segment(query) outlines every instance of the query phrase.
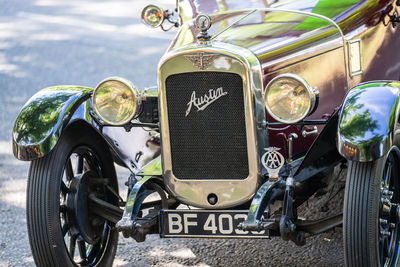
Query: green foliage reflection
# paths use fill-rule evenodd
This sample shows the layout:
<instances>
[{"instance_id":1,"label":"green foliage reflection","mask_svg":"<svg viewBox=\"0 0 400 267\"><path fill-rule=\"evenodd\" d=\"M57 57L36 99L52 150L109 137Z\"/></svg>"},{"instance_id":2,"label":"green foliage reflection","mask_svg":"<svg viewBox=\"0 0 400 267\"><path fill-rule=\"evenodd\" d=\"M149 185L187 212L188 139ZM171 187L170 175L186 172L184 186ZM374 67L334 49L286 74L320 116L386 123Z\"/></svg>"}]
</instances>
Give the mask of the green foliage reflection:
<instances>
[{"instance_id":1,"label":"green foliage reflection","mask_svg":"<svg viewBox=\"0 0 400 267\"><path fill-rule=\"evenodd\" d=\"M378 121L373 119L369 110L364 108L364 104L358 103L357 105L357 101L359 98L359 94L354 94L348 98L342 117L341 125L340 123L341 134L352 140L359 138L364 138L367 132L373 133L372 132L379 128Z\"/></svg>"},{"instance_id":2,"label":"green foliage reflection","mask_svg":"<svg viewBox=\"0 0 400 267\"><path fill-rule=\"evenodd\" d=\"M17 118L14 127L14 140L21 145L29 145L42 143L48 137L57 132L64 116L71 108L76 100L85 93L93 89L88 88L77 87L54 87L42 90L36 94L25 104Z\"/></svg>"}]
</instances>

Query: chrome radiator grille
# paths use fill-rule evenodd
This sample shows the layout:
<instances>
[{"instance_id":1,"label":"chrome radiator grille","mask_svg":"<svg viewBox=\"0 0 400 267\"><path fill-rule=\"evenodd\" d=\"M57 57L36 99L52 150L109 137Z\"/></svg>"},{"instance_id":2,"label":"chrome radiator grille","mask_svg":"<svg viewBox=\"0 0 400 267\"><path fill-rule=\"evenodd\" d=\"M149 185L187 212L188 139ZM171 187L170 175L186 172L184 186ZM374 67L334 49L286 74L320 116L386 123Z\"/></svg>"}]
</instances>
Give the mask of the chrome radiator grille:
<instances>
[{"instance_id":1,"label":"chrome radiator grille","mask_svg":"<svg viewBox=\"0 0 400 267\"><path fill-rule=\"evenodd\" d=\"M242 78L238 74L219 72L192 72L170 75L166 80L166 93L172 165L173 174L179 179L244 179L248 177L249 173L246 132Z\"/></svg>"}]
</instances>

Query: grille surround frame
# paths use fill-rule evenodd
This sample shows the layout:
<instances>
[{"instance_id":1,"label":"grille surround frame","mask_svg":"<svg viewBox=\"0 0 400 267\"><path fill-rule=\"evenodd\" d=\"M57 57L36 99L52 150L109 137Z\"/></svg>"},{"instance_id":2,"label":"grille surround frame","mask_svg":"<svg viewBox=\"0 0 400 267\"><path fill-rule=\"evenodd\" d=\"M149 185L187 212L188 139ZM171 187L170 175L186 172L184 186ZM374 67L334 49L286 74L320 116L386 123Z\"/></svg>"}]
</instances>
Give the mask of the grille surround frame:
<instances>
[{"instance_id":1,"label":"grille surround frame","mask_svg":"<svg viewBox=\"0 0 400 267\"><path fill-rule=\"evenodd\" d=\"M161 149L162 155L163 177L166 189L183 203L198 207L212 209L228 208L236 206L251 200L261 183L261 172L260 155L266 146L267 142L267 135L266 130L256 126L261 124L266 119L262 99L262 74L260 64L256 56L247 49L224 43L212 43L212 45L200 46L196 44L186 48L168 53L161 59L158 70L159 101L160 109L161 138L162 142ZM222 72L238 74L243 82L243 92L245 119L247 151L248 155L248 176L244 179L179 179L173 174L171 151L166 90L166 80L170 75L183 73L200 72ZM212 64L201 70L186 57L200 54L211 55L216 63ZM207 196L212 193L218 195L218 202L214 206L208 203ZM185 103L191 99L180 101Z\"/></svg>"}]
</instances>

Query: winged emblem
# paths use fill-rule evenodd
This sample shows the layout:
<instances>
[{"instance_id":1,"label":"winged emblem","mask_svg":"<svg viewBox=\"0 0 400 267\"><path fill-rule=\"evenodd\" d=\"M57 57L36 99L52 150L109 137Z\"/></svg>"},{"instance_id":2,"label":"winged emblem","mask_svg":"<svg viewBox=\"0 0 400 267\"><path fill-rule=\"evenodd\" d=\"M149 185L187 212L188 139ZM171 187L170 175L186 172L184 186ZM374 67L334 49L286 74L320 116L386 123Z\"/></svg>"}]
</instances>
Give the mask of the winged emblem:
<instances>
[{"instance_id":1,"label":"winged emblem","mask_svg":"<svg viewBox=\"0 0 400 267\"><path fill-rule=\"evenodd\" d=\"M208 54L202 52L195 55L186 55L185 58L189 60L194 66L201 70L204 70L208 68L213 62L218 55Z\"/></svg>"}]
</instances>

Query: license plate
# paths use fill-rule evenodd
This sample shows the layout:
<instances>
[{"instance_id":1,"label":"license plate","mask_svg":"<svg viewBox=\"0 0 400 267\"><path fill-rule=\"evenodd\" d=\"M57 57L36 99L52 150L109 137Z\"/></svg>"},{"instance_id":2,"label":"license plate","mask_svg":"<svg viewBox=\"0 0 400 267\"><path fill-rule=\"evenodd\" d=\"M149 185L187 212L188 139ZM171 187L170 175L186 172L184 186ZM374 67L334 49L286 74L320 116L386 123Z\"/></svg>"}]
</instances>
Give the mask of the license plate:
<instances>
[{"instance_id":1,"label":"license plate","mask_svg":"<svg viewBox=\"0 0 400 267\"><path fill-rule=\"evenodd\" d=\"M219 211L205 210L161 210L160 215L160 233L161 237L199 237L222 238L269 238L269 232L264 230L259 232L255 231L245 231L238 229L238 224L244 221L247 218L248 210L223 210Z\"/></svg>"}]
</instances>

